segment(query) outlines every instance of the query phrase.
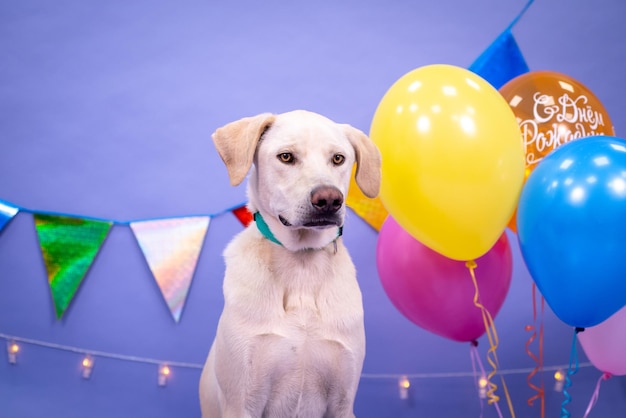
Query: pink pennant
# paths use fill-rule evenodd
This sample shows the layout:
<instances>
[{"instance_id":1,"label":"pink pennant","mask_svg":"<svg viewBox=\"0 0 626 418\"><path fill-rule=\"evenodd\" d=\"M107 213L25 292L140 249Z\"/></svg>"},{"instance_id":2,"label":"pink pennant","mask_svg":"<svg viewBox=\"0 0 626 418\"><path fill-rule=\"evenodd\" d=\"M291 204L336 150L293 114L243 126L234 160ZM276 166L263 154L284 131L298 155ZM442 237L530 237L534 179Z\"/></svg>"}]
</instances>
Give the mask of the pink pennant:
<instances>
[{"instance_id":1,"label":"pink pennant","mask_svg":"<svg viewBox=\"0 0 626 418\"><path fill-rule=\"evenodd\" d=\"M195 270L197 262L209 224L210 218L206 217L191 217L132 222L130 226L135 236L175 321L179 322Z\"/></svg>"}]
</instances>

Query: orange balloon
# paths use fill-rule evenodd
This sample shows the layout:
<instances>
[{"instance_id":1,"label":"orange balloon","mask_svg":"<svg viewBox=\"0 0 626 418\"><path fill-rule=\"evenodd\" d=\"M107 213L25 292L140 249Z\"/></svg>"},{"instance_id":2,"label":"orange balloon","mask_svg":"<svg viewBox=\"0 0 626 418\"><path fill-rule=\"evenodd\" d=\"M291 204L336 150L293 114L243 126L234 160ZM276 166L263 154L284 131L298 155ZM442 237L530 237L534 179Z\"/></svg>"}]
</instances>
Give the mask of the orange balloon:
<instances>
[{"instance_id":1,"label":"orange balloon","mask_svg":"<svg viewBox=\"0 0 626 418\"><path fill-rule=\"evenodd\" d=\"M515 115L519 124L525 151L526 160L525 181L536 166L546 155L563 144L581 138L598 135L615 136L614 128L606 109L594 94L580 82L566 75L549 71L532 71L516 77L501 87L499 91L509 104ZM511 230L516 232L516 213L507 224Z\"/></svg>"}]
</instances>

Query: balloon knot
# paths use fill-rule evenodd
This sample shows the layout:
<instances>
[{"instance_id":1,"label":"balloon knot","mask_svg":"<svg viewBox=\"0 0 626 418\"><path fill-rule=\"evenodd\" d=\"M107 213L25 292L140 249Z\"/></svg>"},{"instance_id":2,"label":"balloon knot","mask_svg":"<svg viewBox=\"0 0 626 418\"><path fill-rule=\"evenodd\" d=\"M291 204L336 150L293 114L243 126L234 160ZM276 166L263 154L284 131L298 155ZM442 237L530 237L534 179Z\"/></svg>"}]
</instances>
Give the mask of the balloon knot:
<instances>
[{"instance_id":1,"label":"balloon knot","mask_svg":"<svg viewBox=\"0 0 626 418\"><path fill-rule=\"evenodd\" d=\"M466 267L470 269L475 269L477 266L476 262L474 260L470 260L466 262Z\"/></svg>"},{"instance_id":2,"label":"balloon knot","mask_svg":"<svg viewBox=\"0 0 626 418\"><path fill-rule=\"evenodd\" d=\"M470 341L470 343L473 347L477 347L478 346L478 342L477 340L474 340Z\"/></svg>"},{"instance_id":3,"label":"balloon knot","mask_svg":"<svg viewBox=\"0 0 626 418\"><path fill-rule=\"evenodd\" d=\"M584 331L586 329L583 327L575 327L575 333L577 334Z\"/></svg>"}]
</instances>

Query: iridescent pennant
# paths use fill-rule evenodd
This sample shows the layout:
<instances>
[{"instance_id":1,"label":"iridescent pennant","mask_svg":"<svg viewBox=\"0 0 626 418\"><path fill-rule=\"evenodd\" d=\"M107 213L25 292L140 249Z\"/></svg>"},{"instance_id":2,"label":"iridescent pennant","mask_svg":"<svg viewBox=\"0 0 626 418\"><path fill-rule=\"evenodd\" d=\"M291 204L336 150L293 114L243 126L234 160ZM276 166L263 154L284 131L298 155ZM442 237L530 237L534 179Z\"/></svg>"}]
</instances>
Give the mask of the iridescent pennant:
<instances>
[{"instance_id":1,"label":"iridescent pennant","mask_svg":"<svg viewBox=\"0 0 626 418\"><path fill-rule=\"evenodd\" d=\"M469 67L469 70L477 74L486 80L494 87L498 89L512 79L520 75L528 72L529 68L521 52L517 43L510 30L505 30Z\"/></svg>"},{"instance_id":2,"label":"iridescent pennant","mask_svg":"<svg viewBox=\"0 0 626 418\"><path fill-rule=\"evenodd\" d=\"M19 209L11 205L6 202L0 201L0 233L3 229L16 214L18 213Z\"/></svg>"},{"instance_id":3,"label":"iridescent pennant","mask_svg":"<svg viewBox=\"0 0 626 418\"><path fill-rule=\"evenodd\" d=\"M57 318L61 318L68 307L99 250L110 229L112 222L85 219L73 217L43 214L35 213L34 217L36 229L47 272Z\"/></svg>"},{"instance_id":4,"label":"iridescent pennant","mask_svg":"<svg viewBox=\"0 0 626 418\"><path fill-rule=\"evenodd\" d=\"M191 217L132 222L130 226L134 234L173 317L175 321L179 322L195 270L197 262L209 224L210 217Z\"/></svg>"}]
</instances>

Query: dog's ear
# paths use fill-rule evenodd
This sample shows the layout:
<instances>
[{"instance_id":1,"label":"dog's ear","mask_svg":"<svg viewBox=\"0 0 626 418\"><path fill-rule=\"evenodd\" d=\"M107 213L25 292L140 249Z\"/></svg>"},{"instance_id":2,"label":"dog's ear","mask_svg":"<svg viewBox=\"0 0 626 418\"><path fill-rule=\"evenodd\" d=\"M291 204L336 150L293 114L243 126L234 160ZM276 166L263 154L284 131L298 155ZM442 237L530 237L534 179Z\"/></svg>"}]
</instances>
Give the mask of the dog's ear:
<instances>
[{"instance_id":1,"label":"dog's ear","mask_svg":"<svg viewBox=\"0 0 626 418\"><path fill-rule=\"evenodd\" d=\"M215 146L228 171L231 185L236 186L240 184L245 178L252 164L257 144L260 138L267 128L273 123L275 116L269 113L265 113L252 117L247 117L230 123L216 130L212 136Z\"/></svg>"},{"instance_id":2,"label":"dog's ear","mask_svg":"<svg viewBox=\"0 0 626 418\"><path fill-rule=\"evenodd\" d=\"M379 192L381 179L381 155L376 145L370 140L368 136L361 131L349 125L343 125L344 131L355 151L357 164L355 178L357 184L363 193L368 197L373 198L377 196Z\"/></svg>"}]
</instances>

